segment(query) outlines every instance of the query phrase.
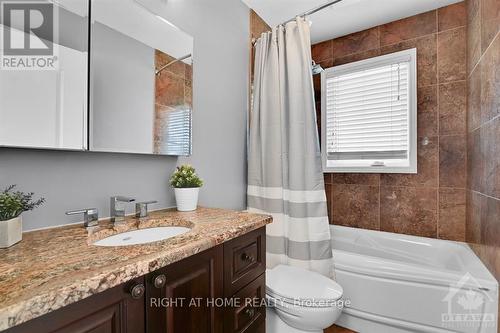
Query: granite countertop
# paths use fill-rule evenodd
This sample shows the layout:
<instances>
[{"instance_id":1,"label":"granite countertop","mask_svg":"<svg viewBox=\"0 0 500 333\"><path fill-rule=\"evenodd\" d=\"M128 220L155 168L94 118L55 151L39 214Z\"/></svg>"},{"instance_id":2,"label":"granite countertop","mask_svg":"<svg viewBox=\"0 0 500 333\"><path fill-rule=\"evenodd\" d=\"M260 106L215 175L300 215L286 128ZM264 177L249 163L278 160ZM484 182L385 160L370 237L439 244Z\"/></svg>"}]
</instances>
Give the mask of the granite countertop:
<instances>
[{"instance_id":1,"label":"granite countertop","mask_svg":"<svg viewBox=\"0 0 500 333\"><path fill-rule=\"evenodd\" d=\"M219 209L200 208L192 212L179 212L171 210L154 212L144 219L129 218L117 228L105 221L100 226L87 231L82 225L67 226L25 233L21 242L7 249L0 249L0 331L12 327L128 281L247 233L272 222L271 216ZM102 247L91 245L95 241L117 233L144 228L170 225L192 227L191 231L173 238L149 244L118 247Z\"/></svg>"}]
</instances>

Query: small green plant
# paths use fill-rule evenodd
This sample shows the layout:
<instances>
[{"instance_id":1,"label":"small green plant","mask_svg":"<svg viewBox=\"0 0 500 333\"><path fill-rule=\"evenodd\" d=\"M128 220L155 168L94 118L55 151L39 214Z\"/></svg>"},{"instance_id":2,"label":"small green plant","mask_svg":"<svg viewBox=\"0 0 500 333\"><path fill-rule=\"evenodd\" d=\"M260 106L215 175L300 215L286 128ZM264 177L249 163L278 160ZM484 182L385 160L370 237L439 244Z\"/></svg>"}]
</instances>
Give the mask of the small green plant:
<instances>
[{"instance_id":1,"label":"small green plant","mask_svg":"<svg viewBox=\"0 0 500 333\"><path fill-rule=\"evenodd\" d=\"M45 202L45 198L41 198L37 200L32 200L34 193L25 193L18 191L14 191L15 185L10 185L4 190L0 193L0 221L4 221L12 219L17 217L23 213L23 212L32 210L41 205Z\"/></svg>"},{"instance_id":2,"label":"small green plant","mask_svg":"<svg viewBox=\"0 0 500 333\"><path fill-rule=\"evenodd\" d=\"M203 186L203 180L197 175L195 170L192 166L188 165L183 165L176 168L176 171L172 175L170 179L170 185L175 188L198 188Z\"/></svg>"}]
</instances>

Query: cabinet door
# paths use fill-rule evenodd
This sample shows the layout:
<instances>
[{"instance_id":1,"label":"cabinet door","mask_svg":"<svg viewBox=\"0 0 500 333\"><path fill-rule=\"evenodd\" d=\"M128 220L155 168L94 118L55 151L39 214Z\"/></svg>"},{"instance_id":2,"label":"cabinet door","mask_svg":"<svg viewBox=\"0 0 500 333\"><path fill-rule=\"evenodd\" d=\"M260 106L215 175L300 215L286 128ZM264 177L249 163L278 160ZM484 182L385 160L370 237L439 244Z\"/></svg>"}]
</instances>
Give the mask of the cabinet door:
<instances>
[{"instance_id":1,"label":"cabinet door","mask_svg":"<svg viewBox=\"0 0 500 333\"><path fill-rule=\"evenodd\" d=\"M236 293L233 297L234 301L231 306L226 307L224 320L225 326L225 333L254 333L265 332L265 324L266 310L264 301L265 299L265 272L263 274Z\"/></svg>"},{"instance_id":2,"label":"cabinet door","mask_svg":"<svg viewBox=\"0 0 500 333\"><path fill-rule=\"evenodd\" d=\"M146 311L147 333L209 333L222 332L223 309L215 306L213 300L222 297L223 289L222 247L218 246L178 262L152 273L147 276L147 298Z\"/></svg>"},{"instance_id":3,"label":"cabinet door","mask_svg":"<svg viewBox=\"0 0 500 333\"><path fill-rule=\"evenodd\" d=\"M140 285L144 286L144 278L139 278L132 281L116 287L60 309L38 318L32 320L8 330L7 333L123 333L145 333L145 315L144 311L145 297L144 293L138 293L134 299L129 291L134 287Z\"/></svg>"}]
</instances>

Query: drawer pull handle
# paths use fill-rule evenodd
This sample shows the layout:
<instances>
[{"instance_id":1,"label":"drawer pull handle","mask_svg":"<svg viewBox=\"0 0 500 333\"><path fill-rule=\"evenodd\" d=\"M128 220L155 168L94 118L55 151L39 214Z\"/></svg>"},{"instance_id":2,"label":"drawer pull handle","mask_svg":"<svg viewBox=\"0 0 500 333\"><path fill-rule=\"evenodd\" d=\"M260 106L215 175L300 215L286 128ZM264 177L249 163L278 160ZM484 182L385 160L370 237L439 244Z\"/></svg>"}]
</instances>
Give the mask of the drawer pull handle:
<instances>
[{"instance_id":1,"label":"drawer pull handle","mask_svg":"<svg viewBox=\"0 0 500 333\"><path fill-rule=\"evenodd\" d=\"M166 283L166 276L163 274L161 274L157 276L156 277L154 280L154 286L159 289L164 287Z\"/></svg>"},{"instance_id":2,"label":"drawer pull handle","mask_svg":"<svg viewBox=\"0 0 500 333\"><path fill-rule=\"evenodd\" d=\"M254 262L255 261L254 257L245 253L244 252L241 256L241 259L244 261Z\"/></svg>"},{"instance_id":3,"label":"drawer pull handle","mask_svg":"<svg viewBox=\"0 0 500 333\"><path fill-rule=\"evenodd\" d=\"M134 299L139 299L143 297L145 293L145 286L142 284L135 284L130 290L131 297Z\"/></svg>"},{"instance_id":4,"label":"drawer pull handle","mask_svg":"<svg viewBox=\"0 0 500 333\"><path fill-rule=\"evenodd\" d=\"M247 308L245 311L245 316L246 314L249 318L253 318L255 314L255 310L252 308Z\"/></svg>"}]
</instances>

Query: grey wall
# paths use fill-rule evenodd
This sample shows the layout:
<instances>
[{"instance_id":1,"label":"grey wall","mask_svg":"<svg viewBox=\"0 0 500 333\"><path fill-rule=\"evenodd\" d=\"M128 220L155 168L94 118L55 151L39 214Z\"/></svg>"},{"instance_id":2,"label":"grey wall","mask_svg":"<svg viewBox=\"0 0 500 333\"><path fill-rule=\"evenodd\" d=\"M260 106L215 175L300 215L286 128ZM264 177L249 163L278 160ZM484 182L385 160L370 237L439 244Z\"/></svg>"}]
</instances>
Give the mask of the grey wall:
<instances>
[{"instance_id":1,"label":"grey wall","mask_svg":"<svg viewBox=\"0 0 500 333\"><path fill-rule=\"evenodd\" d=\"M85 12L84 17L78 15L59 6L57 10L58 12L58 34L57 38L58 44L81 51L87 51L88 37L88 8L82 6ZM38 36L48 41L53 41L52 32L45 28L45 26L36 31ZM11 22L10 26L18 30L23 31L24 27L24 21L17 20L18 16L13 18L15 19ZM0 17L0 24L4 24L3 19L3 14Z\"/></svg>"},{"instance_id":2,"label":"grey wall","mask_svg":"<svg viewBox=\"0 0 500 333\"><path fill-rule=\"evenodd\" d=\"M95 22L92 27L93 32L91 58L92 69L91 90L91 129L92 133L90 147L94 151L149 153L153 153L153 139L155 88L155 58L154 49L138 41L100 23ZM134 132L132 136L130 130Z\"/></svg>"},{"instance_id":3,"label":"grey wall","mask_svg":"<svg viewBox=\"0 0 500 333\"><path fill-rule=\"evenodd\" d=\"M193 130L193 154L187 161L195 166L205 181L204 189L200 193L200 201L204 206L240 209L246 209L246 135L248 106L249 36L249 9L239 0L186 0L180 1L142 0L146 2L160 2L164 4L162 11L163 16L196 38L194 43Z\"/></svg>"},{"instance_id":4,"label":"grey wall","mask_svg":"<svg viewBox=\"0 0 500 333\"><path fill-rule=\"evenodd\" d=\"M179 27L195 37L193 156L186 160L196 166L206 183L200 194L200 203L205 206L238 209L245 209L246 173L246 122L247 108L249 15L247 7L237 0L185 0L168 2L169 19ZM96 206L101 209L102 215L107 216L109 208L108 197L115 194L132 195L140 199L157 199L161 203L154 208L174 206L173 191L167 186L168 178L178 160L172 157L101 153L24 150L0 148L0 186L15 183L24 191L33 191L47 198L47 202L42 208L24 215L25 230L76 222L77 218L65 217L64 210Z\"/></svg>"}]
</instances>

